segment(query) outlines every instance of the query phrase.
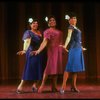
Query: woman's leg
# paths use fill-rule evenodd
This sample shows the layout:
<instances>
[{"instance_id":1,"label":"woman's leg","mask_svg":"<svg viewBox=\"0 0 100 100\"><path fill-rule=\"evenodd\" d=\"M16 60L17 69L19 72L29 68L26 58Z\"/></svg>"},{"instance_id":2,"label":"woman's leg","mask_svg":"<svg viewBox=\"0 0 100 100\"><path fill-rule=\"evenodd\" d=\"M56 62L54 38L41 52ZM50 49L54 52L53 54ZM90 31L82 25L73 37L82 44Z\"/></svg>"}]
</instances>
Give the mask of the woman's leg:
<instances>
[{"instance_id":1,"label":"woman's leg","mask_svg":"<svg viewBox=\"0 0 100 100\"><path fill-rule=\"evenodd\" d=\"M37 88L38 88L38 87L40 80L37 80L36 82L35 80L32 86L32 87Z\"/></svg>"},{"instance_id":2,"label":"woman's leg","mask_svg":"<svg viewBox=\"0 0 100 100\"><path fill-rule=\"evenodd\" d=\"M23 87L26 81L25 80L21 80L21 81L17 89L18 94L19 93L23 92Z\"/></svg>"},{"instance_id":3,"label":"woman's leg","mask_svg":"<svg viewBox=\"0 0 100 100\"><path fill-rule=\"evenodd\" d=\"M41 93L45 83L47 79L48 75L47 76L44 72L43 79L41 85L38 90L39 93Z\"/></svg>"},{"instance_id":4,"label":"woman's leg","mask_svg":"<svg viewBox=\"0 0 100 100\"><path fill-rule=\"evenodd\" d=\"M64 72L63 79L62 87L61 87L64 91L66 87L66 83L69 75L69 72Z\"/></svg>"},{"instance_id":5,"label":"woman's leg","mask_svg":"<svg viewBox=\"0 0 100 100\"><path fill-rule=\"evenodd\" d=\"M64 72L63 79L62 88L61 86L60 93L63 94L64 94L64 92L66 87L66 83L69 75L69 72Z\"/></svg>"},{"instance_id":6,"label":"woman's leg","mask_svg":"<svg viewBox=\"0 0 100 100\"><path fill-rule=\"evenodd\" d=\"M32 86L32 90L33 92L37 92L38 90L38 86L40 81L38 79L36 82L35 80Z\"/></svg>"},{"instance_id":7,"label":"woman's leg","mask_svg":"<svg viewBox=\"0 0 100 100\"><path fill-rule=\"evenodd\" d=\"M77 73L75 72L73 73L72 74L72 82L71 91L75 92L79 92L79 90L78 90L76 85L77 79Z\"/></svg>"},{"instance_id":8,"label":"woman's leg","mask_svg":"<svg viewBox=\"0 0 100 100\"><path fill-rule=\"evenodd\" d=\"M52 86L51 84L52 92L57 92L57 87L56 89L57 83L57 75L53 75L52 78L52 84L51 82Z\"/></svg>"}]
</instances>

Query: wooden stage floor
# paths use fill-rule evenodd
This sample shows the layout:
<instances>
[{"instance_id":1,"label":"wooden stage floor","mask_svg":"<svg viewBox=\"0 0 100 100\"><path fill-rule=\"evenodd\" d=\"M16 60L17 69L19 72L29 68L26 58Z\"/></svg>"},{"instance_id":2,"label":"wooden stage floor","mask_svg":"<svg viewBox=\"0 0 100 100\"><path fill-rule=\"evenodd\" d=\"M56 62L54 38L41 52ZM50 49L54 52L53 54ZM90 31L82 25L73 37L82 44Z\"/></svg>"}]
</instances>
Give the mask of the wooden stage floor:
<instances>
[{"instance_id":1,"label":"wooden stage floor","mask_svg":"<svg viewBox=\"0 0 100 100\"><path fill-rule=\"evenodd\" d=\"M0 99L68 99L66 98L71 99L100 99L100 84L95 82L96 83L91 82L87 83L88 82L80 83L77 84L78 86L79 91L80 89L80 93L74 93L70 91L70 85L68 82L65 94L61 95L59 92L59 91L55 93L52 93L51 91L50 84L46 84L43 90L45 91L42 93L33 93L32 90L32 83L29 83L25 86L24 91L25 89L25 93L21 94L17 94L16 91L17 87L19 83L20 82L7 82L0 84ZM57 87L58 91L60 89L61 85L62 84L58 84Z\"/></svg>"}]
</instances>

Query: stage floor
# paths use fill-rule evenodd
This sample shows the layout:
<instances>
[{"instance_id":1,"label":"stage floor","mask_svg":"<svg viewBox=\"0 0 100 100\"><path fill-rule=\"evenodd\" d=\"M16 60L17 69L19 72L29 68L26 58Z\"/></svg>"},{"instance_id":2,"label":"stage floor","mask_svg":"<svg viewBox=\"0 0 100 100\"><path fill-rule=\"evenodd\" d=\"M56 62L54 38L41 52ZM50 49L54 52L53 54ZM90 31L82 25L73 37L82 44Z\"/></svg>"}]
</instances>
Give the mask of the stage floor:
<instances>
[{"instance_id":1,"label":"stage floor","mask_svg":"<svg viewBox=\"0 0 100 100\"><path fill-rule=\"evenodd\" d=\"M80 91L80 93L74 93L70 91L70 85L68 82L65 94L61 95L59 92L53 93L51 91L50 84L46 84L43 90L45 92L41 93L33 93L32 90L32 82L31 84L29 83L26 85L24 89L25 93L21 94L17 94L16 91L17 87L19 83L17 82L11 83L13 82L8 82L7 84L7 81L4 85L4 83L0 84L0 99L11 99L9 98L14 99L68 99L66 98L73 99L77 99L75 98L80 99L100 99L100 84L95 82L96 83L91 82L87 83L87 82L82 83L78 83L77 86ZM58 84L57 87L58 91L60 89L61 85L62 84Z\"/></svg>"}]
</instances>

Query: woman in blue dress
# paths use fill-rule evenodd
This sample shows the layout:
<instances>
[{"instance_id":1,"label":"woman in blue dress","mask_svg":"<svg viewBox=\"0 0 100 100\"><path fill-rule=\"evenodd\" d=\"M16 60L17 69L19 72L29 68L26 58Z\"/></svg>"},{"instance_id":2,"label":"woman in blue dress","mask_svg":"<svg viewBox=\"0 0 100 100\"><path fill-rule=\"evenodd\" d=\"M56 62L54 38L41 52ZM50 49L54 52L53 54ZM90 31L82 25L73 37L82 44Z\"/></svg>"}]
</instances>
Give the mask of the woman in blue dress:
<instances>
[{"instance_id":1,"label":"woman in blue dress","mask_svg":"<svg viewBox=\"0 0 100 100\"><path fill-rule=\"evenodd\" d=\"M68 35L66 39L64 47L63 45L60 45L68 51L68 60L67 64L65 68L65 71L63 77L63 81L62 86L60 90L60 93L63 94L64 94L66 86L66 82L68 78L70 72L71 74L72 72L72 78L71 91L75 92L79 92L79 91L76 86L77 74L77 72L80 72L85 71L84 61L83 54L82 50L86 50L86 48L83 48L81 42L82 44L81 39L81 31L76 27L77 19L75 14L73 13L69 13L72 15L69 15L71 16L67 15L67 19L68 19L70 26L69 24L68 31ZM69 43L69 50L66 49L67 47Z\"/></svg>"},{"instance_id":2,"label":"woman in blue dress","mask_svg":"<svg viewBox=\"0 0 100 100\"><path fill-rule=\"evenodd\" d=\"M43 73L42 62L43 64L42 55L43 53L42 52L38 55L37 56L31 55L30 54L31 51L36 50L38 49L42 41L42 35L40 31L38 29L39 24L38 26L38 21L39 20L30 18L29 20L29 24L31 29L30 30L26 30L24 33L22 40L24 41L23 48L23 50L16 53L19 55L27 54L26 55L26 60L25 67L23 72L22 79L17 89L17 93L23 93L23 87L26 81L30 80L34 80L35 81L32 87L33 92L36 92L37 90L37 86L40 79L41 81Z\"/></svg>"}]
</instances>

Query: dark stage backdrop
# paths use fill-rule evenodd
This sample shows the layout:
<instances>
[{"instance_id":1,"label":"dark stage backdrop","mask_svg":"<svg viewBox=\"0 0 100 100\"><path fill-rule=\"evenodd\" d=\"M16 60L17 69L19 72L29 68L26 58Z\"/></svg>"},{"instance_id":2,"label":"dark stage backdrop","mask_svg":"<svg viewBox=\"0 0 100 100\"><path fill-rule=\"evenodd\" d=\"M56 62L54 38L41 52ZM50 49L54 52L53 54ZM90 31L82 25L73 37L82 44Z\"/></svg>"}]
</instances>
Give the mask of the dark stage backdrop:
<instances>
[{"instance_id":1,"label":"dark stage backdrop","mask_svg":"<svg viewBox=\"0 0 100 100\"><path fill-rule=\"evenodd\" d=\"M99 80L100 78L100 31L100 3L94 2L0 2L0 80L20 79L23 71L25 60L25 56L17 56L16 53L17 51L22 50L23 46L22 38L23 34L23 33L27 28L27 21L29 17L38 18L40 22L40 28L42 31L47 28L47 24L44 19L46 15L47 16L53 14L57 19L57 28L58 28L63 31L63 40L64 42L67 34L67 27L68 23L64 18L65 14L68 12L72 11L77 13L78 22L77 25L81 30L82 32L82 36L83 46L87 48L87 50L84 54L86 71L82 73L79 73L79 74L78 78L88 80ZM64 62L63 60L63 65L64 67L67 61L67 53L64 53L63 56Z\"/></svg>"}]
</instances>

